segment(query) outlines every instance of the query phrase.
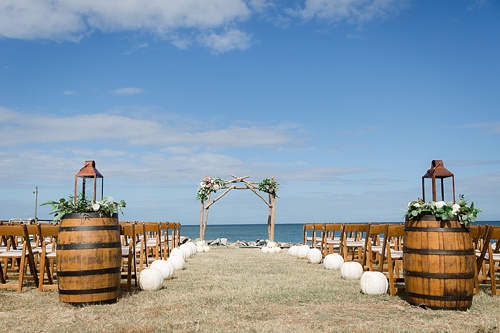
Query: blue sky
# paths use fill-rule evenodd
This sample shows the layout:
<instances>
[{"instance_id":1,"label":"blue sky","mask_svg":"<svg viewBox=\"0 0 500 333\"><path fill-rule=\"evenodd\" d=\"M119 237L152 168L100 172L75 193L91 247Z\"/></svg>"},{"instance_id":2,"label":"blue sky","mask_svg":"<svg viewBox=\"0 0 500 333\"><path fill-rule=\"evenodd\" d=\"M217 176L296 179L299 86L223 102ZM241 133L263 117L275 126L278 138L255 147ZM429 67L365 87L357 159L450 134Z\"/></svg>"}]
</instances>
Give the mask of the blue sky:
<instances>
[{"instance_id":1,"label":"blue sky","mask_svg":"<svg viewBox=\"0 0 500 333\"><path fill-rule=\"evenodd\" d=\"M95 160L97 168L104 176L105 194L128 202L122 220L166 220L198 225L200 204L195 198L198 184L204 174L229 179L230 175L245 176L256 182L273 175L280 184L276 223L383 221L401 221L407 203L421 196L421 178L434 159L443 160L447 168L455 174L456 190L482 209L481 220L500 220L500 2L492 0L397 1L393 0L311 0L301 1L229 0L127 1L63 0L59 1L11 0L0 2L0 218L25 218L34 216L34 187L39 186L38 203L69 196L73 191L73 177L87 160ZM209 224L242 223L267 223L267 207L250 191L232 191L210 209ZM49 218L50 207L38 207L38 218Z\"/></svg>"}]
</instances>

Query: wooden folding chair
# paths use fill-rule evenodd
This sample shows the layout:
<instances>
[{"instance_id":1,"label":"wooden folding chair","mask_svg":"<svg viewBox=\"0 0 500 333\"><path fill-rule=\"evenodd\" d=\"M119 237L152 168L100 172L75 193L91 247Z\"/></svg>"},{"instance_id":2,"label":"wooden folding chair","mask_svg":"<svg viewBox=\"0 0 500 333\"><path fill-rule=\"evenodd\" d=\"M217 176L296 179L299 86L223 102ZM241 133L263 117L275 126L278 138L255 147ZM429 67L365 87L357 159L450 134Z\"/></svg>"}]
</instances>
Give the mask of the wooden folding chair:
<instances>
[{"instance_id":1,"label":"wooden folding chair","mask_svg":"<svg viewBox=\"0 0 500 333\"><path fill-rule=\"evenodd\" d=\"M492 296L497 295L497 287L500 283L500 226L490 226L485 239L485 243L481 255L478 260L477 265L479 267L483 270L485 277L481 282L484 283L489 284L491 288L491 292Z\"/></svg>"},{"instance_id":2,"label":"wooden folding chair","mask_svg":"<svg viewBox=\"0 0 500 333\"><path fill-rule=\"evenodd\" d=\"M392 296L398 294L396 293L405 289L401 287L399 288L395 285L404 282L404 276L402 276L400 272L403 264L403 253L402 246L404 234L404 225L388 224L386 227L382 249L380 253L381 259L379 266L379 270L387 276L390 294Z\"/></svg>"},{"instance_id":3,"label":"wooden folding chair","mask_svg":"<svg viewBox=\"0 0 500 333\"><path fill-rule=\"evenodd\" d=\"M322 233L321 248L323 257L325 257L329 254L336 253L340 253L341 238L341 234L343 223L325 223L321 226L323 226Z\"/></svg>"},{"instance_id":4,"label":"wooden folding chair","mask_svg":"<svg viewBox=\"0 0 500 333\"><path fill-rule=\"evenodd\" d=\"M57 240L59 225L42 224L38 224L38 227L41 245L41 250L39 270L40 272L38 289L41 293L44 290L58 290L58 285L54 281L56 277L57 266L56 259ZM45 283L45 274L47 277L47 283Z\"/></svg>"},{"instance_id":5,"label":"wooden folding chair","mask_svg":"<svg viewBox=\"0 0 500 333\"><path fill-rule=\"evenodd\" d=\"M0 254L0 258L3 262L3 267L0 267L3 270L0 285L0 289L16 289L21 293L23 285L26 280L33 280L36 286L38 286L38 275L35 261L34 254L38 254L38 250L32 250L29 231L27 225L19 223L20 224L4 225L0 226L0 236L4 237L8 239L8 243L5 251ZM12 279L18 279L18 284L7 283ZM2 265L1 260L0 265ZM29 265L29 274L28 272Z\"/></svg>"},{"instance_id":6,"label":"wooden folding chair","mask_svg":"<svg viewBox=\"0 0 500 333\"><path fill-rule=\"evenodd\" d=\"M366 236L369 233L370 223L362 224L353 224L345 223L343 226L341 236L341 253L345 261L351 260L353 261L357 261L363 266L363 250L365 246Z\"/></svg>"},{"instance_id":7,"label":"wooden folding chair","mask_svg":"<svg viewBox=\"0 0 500 333\"><path fill-rule=\"evenodd\" d=\"M162 244L161 237L161 226L160 222L143 222L146 242L145 246L145 250L147 258L146 265L148 266L153 260L157 260L161 258L161 252L162 254L161 248Z\"/></svg>"},{"instance_id":8,"label":"wooden folding chair","mask_svg":"<svg viewBox=\"0 0 500 333\"><path fill-rule=\"evenodd\" d=\"M319 244L320 246L321 244L321 240L322 228L323 224L311 223L307 223L303 225L303 238L304 236L303 245L307 245L311 248L317 248Z\"/></svg>"},{"instance_id":9,"label":"wooden folding chair","mask_svg":"<svg viewBox=\"0 0 500 333\"><path fill-rule=\"evenodd\" d=\"M371 224L370 227L368 236L366 238L364 250L364 260L363 264L364 270L374 271L379 269L379 266L381 262L381 254L383 246L383 242L385 238L385 234L387 230L387 224Z\"/></svg>"},{"instance_id":10,"label":"wooden folding chair","mask_svg":"<svg viewBox=\"0 0 500 333\"><path fill-rule=\"evenodd\" d=\"M120 232L122 240L122 270L121 279L126 279L125 289L129 292L132 290L132 277L134 280L134 286L137 287L137 272L136 243L139 235L136 232L136 223L131 223L127 222L125 223L120 223Z\"/></svg>"},{"instance_id":11,"label":"wooden folding chair","mask_svg":"<svg viewBox=\"0 0 500 333\"><path fill-rule=\"evenodd\" d=\"M486 272L482 269L484 265L482 263L488 247L484 248L485 243L485 239L489 230L489 225L476 225L474 226L469 226L471 236L473 243L474 251L475 249L476 260L474 264L475 278L474 294L477 294L479 291L479 285L483 283L487 280ZM483 248L485 252L483 255Z\"/></svg>"}]
</instances>

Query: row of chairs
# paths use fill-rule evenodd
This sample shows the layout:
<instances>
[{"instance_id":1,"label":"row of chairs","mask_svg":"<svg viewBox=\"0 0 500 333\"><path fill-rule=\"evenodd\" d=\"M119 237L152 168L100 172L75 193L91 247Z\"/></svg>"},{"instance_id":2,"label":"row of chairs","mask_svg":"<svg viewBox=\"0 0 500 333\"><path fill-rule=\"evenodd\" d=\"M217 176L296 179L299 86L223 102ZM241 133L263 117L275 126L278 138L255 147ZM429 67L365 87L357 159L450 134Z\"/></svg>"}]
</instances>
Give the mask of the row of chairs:
<instances>
[{"instance_id":1,"label":"row of chairs","mask_svg":"<svg viewBox=\"0 0 500 333\"><path fill-rule=\"evenodd\" d=\"M404 281L401 273L403 253L402 249L404 230L404 225L400 224L358 223L316 223L314 224L304 224L303 228L304 234L304 244L321 250L323 257L325 257L329 254L337 253L343 257L344 261L357 261L363 266L364 270L371 271L379 271L385 274L388 280L390 294L395 295L404 288L400 285Z\"/></svg>"},{"instance_id":2,"label":"row of chairs","mask_svg":"<svg viewBox=\"0 0 500 333\"><path fill-rule=\"evenodd\" d=\"M304 243L311 247L320 248L324 257L331 253L337 253L343 256L345 261L357 261L363 266L364 270L379 271L385 274L389 283L389 291L391 295L395 295L404 289L403 260L404 225L398 224L364 223L357 224L341 223L322 223L318 224L304 224ZM500 283L500 226L469 226L471 236L476 253L475 270L475 294L479 291L479 285L488 285L491 289L492 296L497 294L497 287Z\"/></svg>"},{"instance_id":3,"label":"row of chairs","mask_svg":"<svg viewBox=\"0 0 500 333\"><path fill-rule=\"evenodd\" d=\"M1 223L0 228L0 289L15 289L21 293L24 284L31 281L37 286L39 291L57 289L57 265L56 258L57 241L59 226L50 224ZM127 280L121 285L129 292L132 288L132 279L137 287L137 274L154 260L168 258L172 249L180 245L180 237L181 224L177 222L120 222L120 229L122 244L122 278Z\"/></svg>"}]
</instances>

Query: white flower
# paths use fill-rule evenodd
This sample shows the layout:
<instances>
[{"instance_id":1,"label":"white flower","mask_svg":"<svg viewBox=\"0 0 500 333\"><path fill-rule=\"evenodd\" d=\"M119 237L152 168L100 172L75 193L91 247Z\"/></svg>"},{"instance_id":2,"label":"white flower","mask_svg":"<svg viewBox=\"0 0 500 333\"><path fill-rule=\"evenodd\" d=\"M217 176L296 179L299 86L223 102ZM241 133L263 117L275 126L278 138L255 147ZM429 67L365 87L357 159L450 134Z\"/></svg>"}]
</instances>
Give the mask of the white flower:
<instances>
[{"instance_id":1,"label":"white flower","mask_svg":"<svg viewBox=\"0 0 500 333\"><path fill-rule=\"evenodd\" d=\"M460 209L460 205L458 204L453 204L452 207L452 214L456 215L458 213Z\"/></svg>"},{"instance_id":2,"label":"white flower","mask_svg":"<svg viewBox=\"0 0 500 333\"><path fill-rule=\"evenodd\" d=\"M413 207L418 208L421 206L418 202L414 202L416 203L413 203Z\"/></svg>"},{"instance_id":3,"label":"white flower","mask_svg":"<svg viewBox=\"0 0 500 333\"><path fill-rule=\"evenodd\" d=\"M95 203L92 205L92 209L95 211L98 211L100 209L100 205L99 203Z\"/></svg>"},{"instance_id":4,"label":"white flower","mask_svg":"<svg viewBox=\"0 0 500 333\"><path fill-rule=\"evenodd\" d=\"M114 200L115 199L111 196L108 196L107 199L108 202L113 202Z\"/></svg>"},{"instance_id":5,"label":"white flower","mask_svg":"<svg viewBox=\"0 0 500 333\"><path fill-rule=\"evenodd\" d=\"M447 204L443 201L439 201L437 202L436 203L436 207L439 209L446 205Z\"/></svg>"}]
</instances>

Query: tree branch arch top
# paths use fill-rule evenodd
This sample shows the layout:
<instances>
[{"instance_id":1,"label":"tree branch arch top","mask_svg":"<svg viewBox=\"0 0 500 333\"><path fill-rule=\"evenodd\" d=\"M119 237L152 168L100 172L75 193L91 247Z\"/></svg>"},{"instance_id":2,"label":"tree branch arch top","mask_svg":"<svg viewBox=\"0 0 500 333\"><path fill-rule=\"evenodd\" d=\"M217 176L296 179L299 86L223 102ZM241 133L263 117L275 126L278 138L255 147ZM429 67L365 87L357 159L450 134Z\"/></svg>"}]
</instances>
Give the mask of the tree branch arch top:
<instances>
[{"instance_id":1,"label":"tree branch arch top","mask_svg":"<svg viewBox=\"0 0 500 333\"><path fill-rule=\"evenodd\" d=\"M206 226L208 221L209 209L212 205L223 197L232 190L250 190L262 200L268 207L268 237L269 241L274 241L274 227L276 211L276 197L280 197L276 194L279 184L272 178L262 180L260 183L248 181L249 176L239 177L231 174L232 179L225 181L218 177L213 178L206 175L200 183L197 193L197 199L201 200L200 221L200 239L204 241ZM219 189L224 191L211 201L212 193L216 193ZM269 194L267 199L259 192L263 192Z\"/></svg>"}]
</instances>

